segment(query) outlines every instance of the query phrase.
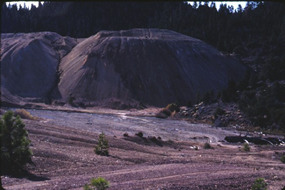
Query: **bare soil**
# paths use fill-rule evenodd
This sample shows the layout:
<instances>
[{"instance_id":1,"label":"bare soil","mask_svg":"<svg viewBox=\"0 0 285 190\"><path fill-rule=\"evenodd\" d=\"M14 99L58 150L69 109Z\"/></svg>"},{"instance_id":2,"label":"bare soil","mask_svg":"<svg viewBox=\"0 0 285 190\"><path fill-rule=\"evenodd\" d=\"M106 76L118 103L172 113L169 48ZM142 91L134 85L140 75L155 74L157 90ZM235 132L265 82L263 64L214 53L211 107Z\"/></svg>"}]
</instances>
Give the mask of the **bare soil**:
<instances>
[{"instance_id":1,"label":"bare soil","mask_svg":"<svg viewBox=\"0 0 285 190\"><path fill-rule=\"evenodd\" d=\"M31 140L31 148L34 154L33 159L35 166L29 165L28 170L32 175L21 178L2 176L3 184L6 189L80 189L94 177L103 177L110 181L111 189L226 189L250 189L255 179L260 177L264 178L268 184L269 189L280 190L285 186L285 165L280 160L280 155L284 153L284 147L269 145L263 146L251 145L251 152L245 152L241 150L241 144L231 144L219 141L226 134L235 132L211 128L207 125L191 124L184 121L163 120L152 117L139 117L134 115L130 118L118 110L108 114L106 110L104 114L70 113L61 111L29 110L33 115L44 118L40 121L24 120ZM99 156L94 153L94 147L97 143L99 132L105 127L110 147L110 156ZM203 149L204 140L210 141L211 139L216 141L210 144L214 149ZM145 134L144 139L134 134L140 130ZM177 136L175 131L161 132L163 128L177 129ZM83 122L85 116L91 120ZM149 135L157 137L155 142ZM122 136L126 131L129 136ZM159 135L162 140L157 140ZM194 150L196 145L199 150ZM191 136L191 130L195 130Z\"/></svg>"}]
</instances>

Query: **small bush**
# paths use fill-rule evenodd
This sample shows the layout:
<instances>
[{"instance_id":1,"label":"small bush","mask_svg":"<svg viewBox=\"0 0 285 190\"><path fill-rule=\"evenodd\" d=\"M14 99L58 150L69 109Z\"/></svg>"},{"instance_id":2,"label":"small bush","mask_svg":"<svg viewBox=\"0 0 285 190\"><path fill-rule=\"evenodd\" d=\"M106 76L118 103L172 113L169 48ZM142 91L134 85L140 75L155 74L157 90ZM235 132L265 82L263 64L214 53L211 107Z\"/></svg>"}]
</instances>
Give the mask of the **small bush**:
<instances>
[{"instance_id":1,"label":"small bush","mask_svg":"<svg viewBox=\"0 0 285 190\"><path fill-rule=\"evenodd\" d=\"M159 139L154 136L149 136L148 138L154 143L158 145L159 146L163 146L163 145L160 139Z\"/></svg>"},{"instance_id":2,"label":"small bush","mask_svg":"<svg viewBox=\"0 0 285 190\"><path fill-rule=\"evenodd\" d=\"M179 112L180 110L179 106L176 105L178 104L172 103L170 104L168 104L165 109L169 110L171 112L175 112L173 111Z\"/></svg>"},{"instance_id":3,"label":"small bush","mask_svg":"<svg viewBox=\"0 0 285 190\"><path fill-rule=\"evenodd\" d=\"M22 119L37 120L38 120L38 118L31 115L31 113L24 109L17 109L16 111L15 109L14 115L17 116L17 115L21 117Z\"/></svg>"},{"instance_id":4,"label":"small bush","mask_svg":"<svg viewBox=\"0 0 285 190\"><path fill-rule=\"evenodd\" d=\"M99 136L98 144L95 147L94 152L99 155L106 156L110 155L109 154L108 148L109 150L108 140L106 138L104 133L101 133Z\"/></svg>"},{"instance_id":5,"label":"small bush","mask_svg":"<svg viewBox=\"0 0 285 190\"><path fill-rule=\"evenodd\" d=\"M75 106L74 101L75 101L75 97L74 97L70 94L68 98L68 104L72 106Z\"/></svg>"},{"instance_id":6,"label":"small bush","mask_svg":"<svg viewBox=\"0 0 285 190\"><path fill-rule=\"evenodd\" d=\"M142 138L143 137L143 133L141 131L135 134L136 135Z\"/></svg>"},{"instance_id":7,"label":"small bush","mask_svg":"<svg viewBox=\"0 0 285 190\"><path fill-rule=\"evenodd\" d=\"M263 178L257 178L254 183L251 187L251 190L267 190L267 184Z\"/></svg>"},{"instance_id":8,"label":"small bush","mask_svg":"<svg viewBox=\"0 0 285 190\"><path fill-rule=\"evenodd\" d=\"M285 163L285 155L284 155L283 156L282 155L280 159L282 163Z\"/></svg>"},{"instance_id":9,"label":"small bush","mask_svg":"<svg viewBox=\"0 0 285 190\"><path fill-rule=\"evenodd\" d=\"M124 133L123 136L125 137L129 137L128 133Z\"/></svg>"},{"instance_id":10,"label":"small bush","mask_svg":"<svg viewBox=\"0 0 285 190\"><path fill-rule=\"evenodd\" d=\"M176 104L172 103L173 104L169 104L158 113L156 115L157 118L166 118L170 116L173 116L175 113L180 111L179 105L178 107Z\"/></svg>"},{"instance_id":11,"label":"small bush","mask_svg":"<svg viewBox=\"0 0 285 190\"><path fill-rule=\"evenodd\" d=\"M213 148L207 141L203 146L204 149L212 149Z\"/></svg>"},{"instance_id":12,"label":"small bush","mask_svg":"<svg viewBox=\"0 0 285 190\"><path fill-rule=\"evenodd\" d=\"M101 177L97 177L99 178L92 178L90 182L90 184L86 184L84 187L84 190L104 190L110 187L110 183L105 179Z\"/></svg>"},{"instance_id":13,"label":"small bush","mask_svg":"<svg viewBox=\"0 0 285 190\"><path fill-rule=\"evenodd\" d=\"M243 150L247 152L251 151L250 150L250 147L248 143L244 143L243 146Z\"/></svg>"}]
</instances>

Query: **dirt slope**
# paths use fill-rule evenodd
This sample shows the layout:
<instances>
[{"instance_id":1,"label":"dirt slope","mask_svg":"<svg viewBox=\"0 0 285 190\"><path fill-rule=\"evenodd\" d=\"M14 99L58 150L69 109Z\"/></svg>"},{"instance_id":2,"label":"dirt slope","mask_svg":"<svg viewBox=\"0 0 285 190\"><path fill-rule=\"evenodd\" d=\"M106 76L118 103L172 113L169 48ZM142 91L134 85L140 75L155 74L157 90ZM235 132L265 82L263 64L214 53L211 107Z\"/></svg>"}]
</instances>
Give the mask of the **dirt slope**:
<instances>
[{"instance_id":1,"label":"dirt slope","mask_svg":"<svg viewBox=\"0 0 285 190\"><path fill-rule=\"evenodd\" d=\"M60 59L68 53L76 43L75 39L68 37L64 37L52 32L42 32L38 33L28 33L6 34L1 34L1 91L4 92L9 91L6 94L9 100L10 94L24 97L41 98L45 98L50 95L52 90L57 86L57 70Z\"/></svg>"},{"instance_id":2,"label":"dirt slope","mask_svg":"<svg viewBox=\"0 0 285 190\"><path fill-rule=\"evenodd\" d=\"M33 160L37 166L29 166L29 170L33 175L22 178L17 178L2 176L3 184L6 189L30 189L80 189L94 177L103 177L110 181L111 189L171 189L175 190L188 189L201 190L208 189L231 190L249 189L256 178L261 177L265 178L270 190L280 190L285 184L285 165L281 163L277 153L284 152L284 147L272 146L251 146L251 152L242 152L237 145L212 145L215 149L202 149L203 144L197 142L185 141L180 141L168 142L163 139L162 146L136 136L132 133L129 133L129 137L123 137L123 134L118 136L108 136L110 147L110 157L97 156L93 151L98 139L98 133L84 131L81 128L73 129L68 126L49 125L44 121L39 122L35 121L25 120L26 127L28 130L31 141L31 147L34 153ZM195 150L191 147L194 145L199 146L200 150ZM72 120L72 117L66 117L67 120Z\"/></svg>"},{"instance_id":3,"label":"dirt slope","mask_svg":"<svg viewBox=\"0 0 285 190\"><path fill-rule=\"evenodd\" d=\"M88 38L80 43L66 56L61 60L60 69L62 74L59 86L59 91L66 100L71 96L81 100L94 101L99 101L110 98L117 98L123 100L135 99L143 103L158 106L164 106L171 102L177 102L183 104L187 104L189 100L193 100L199 92L200 96L206 92L212 90L216 91L225 88L230 79L238 80L242 78L246 69L235 60L223 55L216 49L197 39L168 30L152 29L134 29L122 31L102 31Z\"/></svg>"},{"instance_id":4,"label":"dirt slope","mask_svg":"<svg viewBox=\"0 0 285 190\"><path fill-rule=\"evenodd\" d=\"M67 103L71 96L74 101L88 105L106 104L110 106L121 103L138 105L142 103L146 105L163 106L174 101L184 105L194 100L198 94L202 97L205 92L212 90L217 91L226 87L229 80L240 80L244 75L245 67L239 64L237 60L224 55L209 45L197 39L168 30L156 29L133 29L122 31L102 31L86 39L75 40L69 37L64 37L52 32L5 34L1 34L1 88L3 93L4 101L17 100L15 99L31 101L27 98L35 98L39 101L63 100ZM21 97L26 99L11 98L11 95Z\"/></svg>"}]
</instances>

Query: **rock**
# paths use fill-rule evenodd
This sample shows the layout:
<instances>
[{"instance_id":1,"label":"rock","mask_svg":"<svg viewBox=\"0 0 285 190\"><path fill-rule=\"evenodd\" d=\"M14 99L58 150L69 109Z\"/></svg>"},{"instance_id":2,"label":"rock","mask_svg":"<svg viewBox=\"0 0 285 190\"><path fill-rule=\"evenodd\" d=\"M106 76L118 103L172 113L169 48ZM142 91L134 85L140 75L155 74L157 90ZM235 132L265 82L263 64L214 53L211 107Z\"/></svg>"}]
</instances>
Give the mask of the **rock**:
<instances>
[{"instance_id":1,"label":"rock","mask_svg":"<svg viewBox=\"0 0 285 190\"><path fill-rule=\"evenodd\" d=\"M248 142L260 145L273 144L277 144L277 145L281 144L284 140L278 138L272 137L264 138L260 137L256 137L236 136L228 136L224 138L227 142L236 143L241 143Z\"/></svg>"}]
</instances>

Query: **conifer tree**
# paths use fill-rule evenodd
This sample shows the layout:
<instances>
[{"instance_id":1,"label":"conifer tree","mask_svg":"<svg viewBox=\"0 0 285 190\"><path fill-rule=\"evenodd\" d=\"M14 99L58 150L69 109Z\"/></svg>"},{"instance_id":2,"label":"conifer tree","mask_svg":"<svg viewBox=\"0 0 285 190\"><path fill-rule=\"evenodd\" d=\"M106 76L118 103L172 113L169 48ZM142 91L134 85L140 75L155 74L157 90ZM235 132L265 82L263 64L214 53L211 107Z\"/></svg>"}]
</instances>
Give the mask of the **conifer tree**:
<instances>
[{"instance_id":1,"label":"conifer tree","mask_svg":"<svg viewBox=\"0 0 285 190\"><path fill-rule=\"evenodd\" d=\"M23 123L19 116L15 117L12 111L7 111L3 116L0 121L0 128L1 134L0 132L1 148L1 175L6 174L12 174L23 170L25 165L28 163L32 164L31 155L32 157L32 152L29 147L30 143L27 132Z\"/></svg>"},{"instance_id":2,"label":"conifer tree","mask_svg":"<svg viewBox=\"0 0 285 190\"><path fill-rule=\"evenodd\" d=\"M102 132L99 136L98 144L96 146L94 150L95 153L99 155L106 156L110 155L109 154L108 148L109 148L108 140L106 138L104 133Z\"/></svg>"}]
</instances>

